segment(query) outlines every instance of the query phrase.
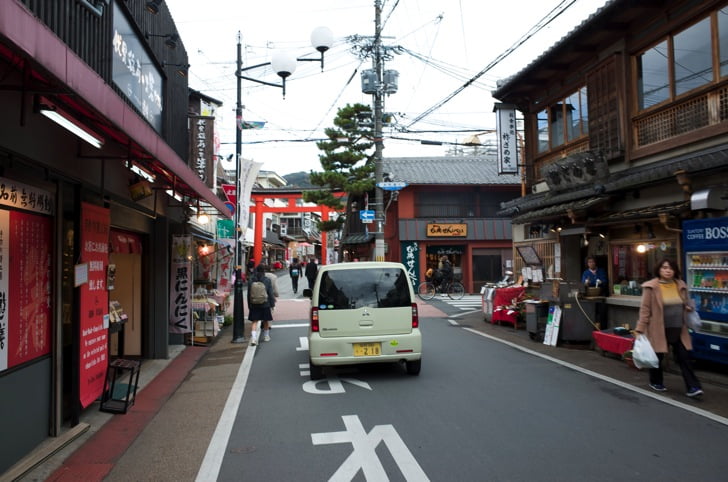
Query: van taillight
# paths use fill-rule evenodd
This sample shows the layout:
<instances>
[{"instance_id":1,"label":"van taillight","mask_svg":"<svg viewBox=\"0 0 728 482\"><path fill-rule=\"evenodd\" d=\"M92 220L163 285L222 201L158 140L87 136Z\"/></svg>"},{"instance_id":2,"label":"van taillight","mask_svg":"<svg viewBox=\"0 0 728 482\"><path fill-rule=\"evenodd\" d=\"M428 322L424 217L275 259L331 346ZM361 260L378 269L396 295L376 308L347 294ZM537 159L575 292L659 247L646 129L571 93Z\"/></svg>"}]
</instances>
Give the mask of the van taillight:
<instances>
[{"instance_id":1,"label":"van taillight","mask_svg":"<svg viewBox=\"0 0 728 482\"><path fill-rule=\"evenodd\" d=\"M313 332L319 332L319 323L318 308L316 307L312 307L310 316L311 330Z\"/></svg>"},{"instance_id":2,"label":"van taillight","mask_svg":"<svg viewBox=\"0 0 728 482\"><path fill-rule=\"evenodd\" d=\"M418 311L416 302L411 304L412 314L412 318L411 316L412 322L412 328L418 328L419 324Z\"/></svg>"}]
</instances>

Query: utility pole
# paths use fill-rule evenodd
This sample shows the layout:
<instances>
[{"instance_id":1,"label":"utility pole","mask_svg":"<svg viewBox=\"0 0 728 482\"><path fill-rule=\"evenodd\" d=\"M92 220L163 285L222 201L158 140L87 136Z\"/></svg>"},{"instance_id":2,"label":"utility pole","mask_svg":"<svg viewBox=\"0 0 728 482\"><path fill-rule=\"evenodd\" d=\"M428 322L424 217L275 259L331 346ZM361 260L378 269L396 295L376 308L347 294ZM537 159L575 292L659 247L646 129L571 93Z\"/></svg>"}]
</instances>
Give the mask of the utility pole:
<instances>
[{"instance_id":1,"label":"utility pole","mask_svg":"<svg viewBox=\"0 0 728 482\"><path fill-rule=\"evenodd\" d=\"M383 190L378 186L383 180L382 157L383 145L382 132L383 104L384 85L381 37L381 0L375 0L375 34L373 48L373 67L376 73L376 84L374 96L374 123L375 163L375 203L375 219L376 223L374 261L385 261L383 228L384 213L383 208Z\"/></svg>"},{"instance_id":2,"label":"utility pole","mask_svg":"<svg viewBox=\"0 0 728 482\"><path fill-rule=\"evenodd\" d=\"M244 333L244 318L243 293L241 237L242 231L240 224L241 215L240 211L243 205L240 175L241 175L242 143L242 103L241 82L242 56L241 33L238 32L236 73L237 87L236 122L236 142L235 171L236 201L234 217L235 221L235 227L234 231L235 241L235 272L233 318L233 336L232 343L241 343L245 342Z\"/></svg>"}]
</instances>

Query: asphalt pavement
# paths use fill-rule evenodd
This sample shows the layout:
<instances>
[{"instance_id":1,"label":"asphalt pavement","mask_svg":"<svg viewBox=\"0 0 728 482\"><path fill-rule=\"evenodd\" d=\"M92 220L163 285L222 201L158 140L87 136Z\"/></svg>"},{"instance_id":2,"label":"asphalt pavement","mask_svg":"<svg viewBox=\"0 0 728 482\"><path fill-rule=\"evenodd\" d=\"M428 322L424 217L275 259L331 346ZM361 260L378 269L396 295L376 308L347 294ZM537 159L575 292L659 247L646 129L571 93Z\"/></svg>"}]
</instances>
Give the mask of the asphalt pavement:
<instances>
[{"instance_id":1,"label":"asphalt pavement","mask_svg":"<svg viewBox=\"0 0 728 482\"><path fill-rule=\"evenodd\" d=\"M232 343L232 328L228 325L208 347L172 346L170 359L145 362L136 403L127 414L111 415L98 411L97 404L84 411L82 422L88 424L89 429L57 452L48 455L44 462L17 480L34 481L106 480L111 481L170 481L195 480L220 416L226 404L247 351L257 347ZM465 312L441 298L426 302L418 301L421 318L441 318L476 335L491 338L533 356L543 357L576 371L583 372L728 425L728 369L696 364L697 374L703 384L705 395L696 401L685 396L682 379L675 364L668 367L665 379L668 392L657 393L649 390L646 372L635 369L616 356L603 355L588 344L548 346L530 339L524 324L519 326L491 324L480 310ZM275 309L271 343L275 343L275 328L295 320L299 322L308 318L309 303L301 294L307 284L305 277L300 280L298 294L293 294L287 272L278 272L279 301ZM246 341L249 335L249 326L246 322Z\"/></svg>"}]
</instances>

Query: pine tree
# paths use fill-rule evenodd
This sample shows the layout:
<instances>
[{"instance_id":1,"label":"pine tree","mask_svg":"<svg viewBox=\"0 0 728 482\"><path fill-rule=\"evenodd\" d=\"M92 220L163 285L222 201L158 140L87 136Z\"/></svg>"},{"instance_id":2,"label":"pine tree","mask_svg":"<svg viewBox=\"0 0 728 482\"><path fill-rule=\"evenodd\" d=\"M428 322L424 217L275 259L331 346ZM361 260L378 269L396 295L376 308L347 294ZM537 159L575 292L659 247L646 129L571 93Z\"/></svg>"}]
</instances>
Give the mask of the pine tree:
<instances>
[{"instance_id":1,"label":"pine tree","mask_svg":"<svg viewBox=\"0 0 728 482\"><path fill-rule=\"evenodd\" d=\"M335 127L324 129L328 140L316 142L317 147L322 153L319 157L323 172L310 172L310 182L321 189L303 192L303 199L307 202L311 202L337 209L345 208L341 200L332 194L337 191L347 192L347 203L357 202L364 194L373 190L375 185L374 173L375 167L372 149L374 145L372 138L373 134L372 111L369 106L361 104L348 105L338 110L334 123ZM335 220L319 222L319 231L333 231L341 228L345 221L345 214Z\"/></svg>"}]
</instances>

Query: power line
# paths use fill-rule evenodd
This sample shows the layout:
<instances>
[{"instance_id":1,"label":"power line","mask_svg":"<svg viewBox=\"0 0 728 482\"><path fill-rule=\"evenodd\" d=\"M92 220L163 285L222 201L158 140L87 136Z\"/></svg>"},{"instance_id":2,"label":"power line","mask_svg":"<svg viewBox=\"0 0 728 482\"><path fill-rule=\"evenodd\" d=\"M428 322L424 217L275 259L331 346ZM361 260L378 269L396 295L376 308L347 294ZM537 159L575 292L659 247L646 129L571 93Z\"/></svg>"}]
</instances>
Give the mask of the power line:
<instances>
[{"instance_id":1,"label":"power line","mask_svg":"<svg viewBox=\"0 0 728 482\"><path fill-rule=\"evenodd\" d=\"M515 50L558 17L576 2L576 0L563 0L558 6L553 9L549 13L514 44L490 63L482 70L445 98L425 111L414 119L407 127L411 126L441 107L465 89L515 51ZM564 6L567 2L569 4Z\"/></svg>"}]
</instances>

